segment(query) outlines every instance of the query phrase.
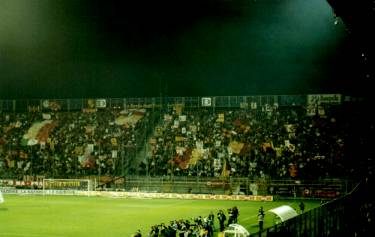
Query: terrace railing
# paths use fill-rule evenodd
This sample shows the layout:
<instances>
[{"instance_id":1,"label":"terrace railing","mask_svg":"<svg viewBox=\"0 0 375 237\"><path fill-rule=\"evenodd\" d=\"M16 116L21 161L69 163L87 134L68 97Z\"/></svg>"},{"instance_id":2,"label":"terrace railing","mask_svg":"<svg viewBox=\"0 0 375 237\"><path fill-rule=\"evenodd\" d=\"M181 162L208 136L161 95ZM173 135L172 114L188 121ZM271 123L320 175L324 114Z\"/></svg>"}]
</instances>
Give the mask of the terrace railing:
<instances>
[{"instance_id":1,"label":"terrace railing","mask_svg":"<svg viewBox=\"0 0 375 237\"><path fill-rule=\"evenodd\" d=\"M274 225L259 232L251 234L251 237L264 237L277 236L300 237L306 237L345 236L371 236L370 232L373 232L373 228L368 224L366 215L369 210L367 209L369 201L371 202L369 195L362 195L368 192L368 187L362 184L357 186L350 192L341 197L325 203L318 207L306 212L286 221Z\"/></svg>"},{"instance_id":2,"label":"terrace railing","mask_svg":"<svg viewBox=\"0 0 375 237\"><path fill-rule=\"evenodd\" d=\"M218 96L196 97L160 97L126 98L93 98L49 99L28 99L6 100L0 100L0 112L26 112L32 110L45 111L57 106L62 111L78 111L93 105L93 103L98 107L102 107L122 109L131 108L163 108L176 105L182 105L187 108L211 107L212 108L236 108L249 109L256 104L256 107L261 108L267 106L272 106L276 104L279 106L302 106L313 103L338 104L344 101L350 100L351 96L344 96L340 94L315 94L311 95L255 95L233 96Z\"/></svg>"}]
</instances>

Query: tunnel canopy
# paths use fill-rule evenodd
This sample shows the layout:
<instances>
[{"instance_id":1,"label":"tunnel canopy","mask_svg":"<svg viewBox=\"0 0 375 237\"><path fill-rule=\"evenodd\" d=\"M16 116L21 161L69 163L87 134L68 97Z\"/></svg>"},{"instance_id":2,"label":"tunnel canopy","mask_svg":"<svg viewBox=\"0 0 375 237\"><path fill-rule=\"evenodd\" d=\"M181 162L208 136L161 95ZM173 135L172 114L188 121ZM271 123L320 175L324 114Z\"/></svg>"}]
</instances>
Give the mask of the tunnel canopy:
<instances>
[{"instance_id":1,"label":"tunnel canopy","mask_svg":"<svg viewBox=\"0 0 375 237\"><path fill-rule=\"evenodd\" d=\"M230 224L226 230L224 232L224 236L222 237L246 237L250 236L250 234L242 225L238 224Z\"/></svg>"},{"instance_id":2,"label":"tunnel canopy","mask_svg":"<svg viewBox=\"0 0 375 237\"><path fill-rule=\"evenodd\" d=\"M287 205L284 205L270 210L268 211L274 214L283 222L294 217L298 215L296 211L291 207Z\"/></svg>"}]
</instances>

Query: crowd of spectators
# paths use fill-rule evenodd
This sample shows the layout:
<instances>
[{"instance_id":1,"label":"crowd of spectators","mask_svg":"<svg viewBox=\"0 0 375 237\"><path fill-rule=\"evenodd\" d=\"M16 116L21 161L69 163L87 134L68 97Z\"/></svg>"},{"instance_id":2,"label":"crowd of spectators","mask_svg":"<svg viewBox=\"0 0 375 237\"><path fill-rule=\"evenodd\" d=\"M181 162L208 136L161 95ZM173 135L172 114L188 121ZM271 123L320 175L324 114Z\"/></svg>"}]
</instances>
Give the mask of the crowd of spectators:
<instances>
[{"instance_id":1,"label":"crowd of spectators","mask_svg":"<svg viewBox=\"0 0 375 237\"><path fill-rule=\"evenodd\" d=\"M155 176L196 176L219 177L224 176L258 178L267 177L274 179L313 179L343 177L351 177L361 163L356 156L361 155L361 145L366 139L357 129L361 120L352 107L350 111L343 105L331 105L319 110L314 114L308 114L305 107L301 106L280 107L273 105L264 107L240 109L196 108L173 107L161 113L160 122L154 125L151 118L156 116L153 112L145 110L131 110L109 109L65 112L61 111L14 113L0 113L0 164L2 176L41 175L47 177L73 177L89 175L110 175L114 176L124 174L124 162L135 162L137 150L148 150L141 163L133 173ZM29 144L25 136L36 123L42 121L49 121L47 128L40 129L42 134L38 141ZM147 131L153 129L153 134L149 137Z\"/></svg>"},{"instance_id":2,"label":"crowd of spectators","mask_svg":"<svg viewBox=\"0 0 375 237\"><path fill-rule=\"evenodd\" d=\"M157 176L247 177L253 179L267 177L273 179L297 179L356 178L371 175L372 169L371 137L374 129L372 118L363 113L366 109L350 104L324 106L311 115L303 106L280 107L276 105L257 108L236 109L230 108L180 108L176 106L159 114L146 110L130 110L110 109L75 111L60 111L0 112L0 177L16 177L21 180L24 175L60 178L68 178L93 175L121 176L129 165L137 159L143 160L135 173ZM173 221L168 225L164 224L153 226L150 231L149 236L173 236L177 233L181 236L210 236L209 218L197 218L191 223L185 220ZM373 206L371 201L366 201L358 208L360 219L356 225L369 230L373 217ZM141 157L136 156L139 150L149 151ZM234 222L229 213L225 220ZM160 117L159 122L154 124L154 117Z\"/></svg>"},{"instance_id":3,"label":"crowd of spectators","mask_svg":"<svg viewBox=\"0 0 375 237\"><path fill-rule=\"evenodd\" d=\"M16 113L0 113L0 175L4 177L21 177L25 175L38 175L48 177L62 177L66 178L93 175L112 175L121 174L120 168L124 168L121 157L125 156L125 160L129 160L129 155L133 156L142 145L149 121L149 114L146 110L128 111L123 111L111 109L99 110L101 111L92 110L73 112L60 112L52 111L45 113L38 112ZM38 123L44 125L37 127Z\"/></svg>"},{"instance_id":4,"label":"crowd of spectators","mask_svg":"<svg viewBox=\"0 0 375 237\"><path fill-rule=\"evenodd\" d=\"M156 225L151 226L150 230L147 234L147 237L182 237L186 236L193 237L213 237L215 231L222 231L231 224L237 223L237 218L239 214L239 209L235 206L228 209L228 213L227 211L228 219L223 210L219 210L216 217L220 225L215 228L215 215L212 210L206 217L199 216L194 218L188 219L173 220L168 224L163 223ZM140 229L132 236L135 237L141 235Z\"/></svg>"},{"instance_id":5,"label":"crowd of spectators","mask_svg":"<svg viewBox=\"0 0 375 237\"><path fill-rule=\"evenodd\" d=\"M313 179L342 177L350 177L356 165L349 153L352 141L356 139L352 137L352 129L356 130L357 122L351 118L352 114L339 106L327 107L321 114L307 115L304 107L288 107L280 108L275 106L270 108L254 109L222 110L202 109L178 112L174 108L166 115L157 128L154 137L150 139L151 147L148 162L149 175L170 175L203 176L215 177L224 176L257 178L266 176L275 179ZM146 164L142 167L146 170Z\"/></svg>"}]
</instances>

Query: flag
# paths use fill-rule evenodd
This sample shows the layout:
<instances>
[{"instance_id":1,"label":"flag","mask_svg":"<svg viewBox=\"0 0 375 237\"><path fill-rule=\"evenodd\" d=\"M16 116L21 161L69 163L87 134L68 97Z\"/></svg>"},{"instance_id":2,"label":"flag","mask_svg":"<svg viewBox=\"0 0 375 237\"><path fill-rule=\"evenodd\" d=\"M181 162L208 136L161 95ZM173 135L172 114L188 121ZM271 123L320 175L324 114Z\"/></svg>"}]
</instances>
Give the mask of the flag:
<instances>
[{"instance_id":1,"label":"flag","mask_svg":"<svg viewBox=\"0 0 375 237\"><path fill-rule=\"evenodd\" d=\"M182 155L178 155L173 159L168 161L171 163L176 165L181 169L183 170L188 169L191 157L192 157L192 149L188 148L186 148Z\"/></svg>"},{"instance_id":2,"label":"flag","mask_svg":"<svg viewBox=\"0 0 375 237\"><path fill-rule=\"evenodd\" d=\"M202 149L198 149L196 148L192 150L192 153L191 158L189 163L193 165L194 165L198 162L197 161L203 158L204 152L206 150Z\"/></svg>"},{"instance_id":3,"label":"flag","mask_svg":"<svg viewBox=\"0 0 375 237\"><path fill-rule=\"evenodd\" d=\"M45 121L35 123L28 129L27 133L23 135L22 144L25 145L32 146L37 144L46 143L47 140L49 135L54 129L57 125L57 122L56 122L52 120L43 120Z\"/></svg>"},{"instance_id":4,"label":"flag","mask_svg":"<svg viewBox=\"0 0 375 237\"><path fill-rule=\"evenodd\" d=\"M223 177L229 177L231 168L229 163L228 159L224 159L224 162L221 175Z\"/></svg>"},{"instance_id":5,"label":"flag","mask_svg":"<svg viewBox=\"0 0 375 237\"><path fill-rule=\"evenodd\" d=\"M115 120L115 124L120 125L135 125L140 120L144 117L144 113L141 112L143 111L137 111L130 113L127 115L122 115L118 116Z\"/></svg>"},{"instance_id":6,"label":"flag","mask_svg":"<svg viewBox=\"0 0 375 237\"><path fill-rule=\"evenodd\" d=\"M8 167L11 168L15 167L15 160L11 160L8 158L6 158L7 164Z\"/></svg>"},{"instance_id":7,"label":"flag","mask_svg":"<svg viewBox=\"0 0 375 237\"><path fill-rule=\"evenodd\" d=\"M175 139L176 142L186 141L187 138L182 136L176 136Z\"/></svg>"},{"instance_id":8,"label":"flag","mask_svg":"<svg viewBox=\"0 0 375 237\"><path fill-rule=\"evenodd\" d=\"M288 168L289 173L292 178L296 178L298 173L297 166L294 164L290 164L289 169Z\"/></svg>"},{"instance_id":9,"label":"flag","mask_svg":"<svg viewBox=\"0 0 375 237\"><path fill-rule=\"evenodd\" d=\"M229 146L232 152L236 154L240 154L245 144L241 142L233 141L231 142L230 142Z\"/></svg>"},{"instance_id":10,"label":"flag","mask_svg":"<svg viewBox=\"0 0 375 237\"><path fill-rule=\"evenodd\" d=\"M81 165L81 167L88 168L94 168L96 166L96 162L95 157L92 156L92 149L91 144L87 144L84 151L83 155L79 156L79 160Z\"/></svg>"},{"instance_id":11,"label":"flag","mask_svg":"<svg viewBox=\"0 0 375 237\"><path fill-rule=\"evenodd\" d=\"M262 149L265 153L268 149L273 149L273 144L268 142L265 142L261 144Z\"/></svg>"},{"instance_id":12,"label":"flag","mask_svg":"<svg viewBox=\"0 0 375 237\"><path fill-rule=\"evenodd\" d=\"M175 106L174 104L174 109L177 115L181 115L184 105L182 104L176 104Z\"/></svg>"}]
</instances>

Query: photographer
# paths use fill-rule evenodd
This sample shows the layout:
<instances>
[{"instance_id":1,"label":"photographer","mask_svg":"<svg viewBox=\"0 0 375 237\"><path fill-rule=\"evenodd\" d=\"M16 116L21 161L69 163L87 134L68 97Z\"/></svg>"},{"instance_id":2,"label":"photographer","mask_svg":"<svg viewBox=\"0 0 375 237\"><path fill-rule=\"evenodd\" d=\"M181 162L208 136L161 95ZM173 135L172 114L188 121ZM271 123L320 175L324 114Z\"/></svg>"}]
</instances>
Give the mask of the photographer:
<instances>
[{"instance_id":1,"label":"photographer","mask_svg":"<svg viewBox=\"0 0 375 237\"><path fill-rule=\"evenodd\" d=\"M224 231L225 227L224 228L225 224L226 217L223 211L221 210L220 209L217 215L217 219L218 217L220 227L220 231Z\"/></svg>"},{"instance_id":2,"label":"photographer","mask_svg":"<svg viewBox=\"0 0 375 237\"><path fill-rule=\"evenodd\" d=\"M239 210L238 210L237 206L234 206L232 210L233 212L233 217L234 223L237 223L239 214Z\"/></svg>"},{"instance_id":3,"label":"photographer","mask_svg":"<svg viewBox=\"0 0 375 237\"><path fill-rule=\"evenodd\" d=\"M227 226L228 226L233 223L234 223L234 217L233 210L234 209L230 208L228 210L228 221Z\"/></svg>"}]
</instances>

